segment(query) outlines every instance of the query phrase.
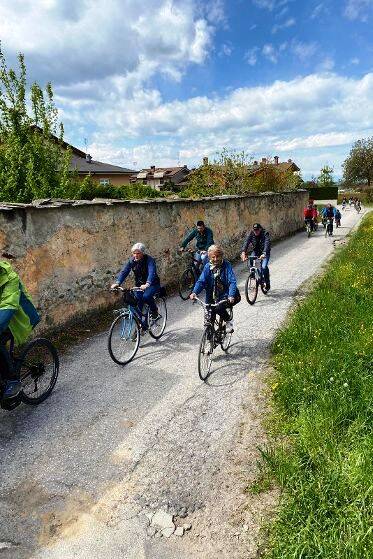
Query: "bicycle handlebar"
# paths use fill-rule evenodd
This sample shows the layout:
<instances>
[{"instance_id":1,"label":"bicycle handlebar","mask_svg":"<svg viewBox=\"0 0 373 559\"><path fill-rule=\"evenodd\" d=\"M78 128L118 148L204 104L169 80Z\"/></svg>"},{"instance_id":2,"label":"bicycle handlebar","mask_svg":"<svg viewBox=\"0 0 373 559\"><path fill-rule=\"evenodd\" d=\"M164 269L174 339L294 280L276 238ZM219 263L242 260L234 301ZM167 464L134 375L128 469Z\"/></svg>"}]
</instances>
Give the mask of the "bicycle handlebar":
<instances>
[{"instance_id":1,"label":"bicycle handlebar","mask_svg":"<svg viewBox=\"0 0 373 559\"><path fill-rule=\"evenodd\" d=\"M207 304L197 297L196 297L192 300L193 302L195 301L205 308L212 307L217 307L223 303L229 302L228 299L226 299L222 300L217 303L213 304Z\"/></svg>"},{"instance_id":2,"label":"bicycle handlebar","mask_svg":"<svg viewBox=\"0 0 373 559\"><path fill-rule=\"evenodd\" d=\"M110 291L114 292L117 291L121 291L123 292L127 290L127 289L120 286L117 286L113 288L110 288ZM140 288L138 287L134 287L129 289L131 291L137 292L140 291L144 291Z\"/></svg>"}]
</instances>

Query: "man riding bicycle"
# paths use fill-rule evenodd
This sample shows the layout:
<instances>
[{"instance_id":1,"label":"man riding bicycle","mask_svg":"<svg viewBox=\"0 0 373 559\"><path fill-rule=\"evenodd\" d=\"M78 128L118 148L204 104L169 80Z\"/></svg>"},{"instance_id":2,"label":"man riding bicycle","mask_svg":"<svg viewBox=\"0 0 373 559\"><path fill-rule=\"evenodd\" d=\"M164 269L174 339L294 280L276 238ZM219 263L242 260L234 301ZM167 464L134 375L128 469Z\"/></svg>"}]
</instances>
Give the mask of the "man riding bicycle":
<instances>
[{"instance_id":1,"label":"man riding bicycle","mask_svg":"<svg viewBox=\"0 0 373 559\"><path fill-rule=\"evenodd\" d=\"M206 296L206 304L222 302L217 308L216 311L226 323L226 332L231 334L234 330L233 324L227 311L228 307L236 305L241 299L239 291L237 287L237 281L231 264L224 257L223 249L218 245L211 245L208 250L208 254L209 262L204 267L201 274L194 287L190 299L195 299L200 292L205 288ZM227 299L227 303L222 301Z\"/></svg>"},{"instance_id":2,"label":"man riding bicycle","mask_svg":"<svg viewBox=\"0 0 373 559\"><path fill-rule=\"evenodd\" d=\"M3 400L9 400L14 399L18 395L22 388L19 371L15 371L11 364L7 347L7 343L13 343L19 345L24 343L40 320L39 314L33 304L29 295L20 280L18 275L7 261L0 260L0 369L1 377L6 383L3 395Z\"/></svg>"},{"instance_id":3,"label":"man riding bicycle","mask_svg":"<svg viewBox=\"0 0 373 559\"><path fill-rule=\"evenodd\" d=\"M135 286L142 290L134 293L138 301L138 308L141 313L144 303L149 306L151 317L155 320L159 317L158 310L153 297L160 291L160 280L157 274L156 265L155 261L152 257L145 253L145 246L141 243L136 243L131 247L132 256L123 267L118 276L116 281L110 288L114 289L122 284L132 271L135 277Z\"/></svg>"},{"instance_id":4,"label":"man riding bicycle","mask_svg":"<svg viewBox=\"0 0 373 559\"><path fill-rule=\"evenodd\" d=\"M315 212L314 207L312 203L309 203L304 209L304 220L306 226L307 222L311 223L310 224L311 230L315 230Z\"/></svg>"},{"instance_id":5,"label":"man riding bicycle","mask_svg":"<svg viewBox=\"0 0 373 559\"><path fill-rule=\"evenodd\" d=\"M270 277L268 265L270 257L271 242L269 233L258 223L254 223L253 227L246 239L241 250L241 260L243 261L247 260L249 249L250 251L250 258L259 257L262 261L262 268L263 278L266 285L266 290L269 291L270 287Z\"/></svg>"},{"instance_id":6,"label":"man riding bicycle","mask_svg":"<svg viewBox=\"0 0 373 559\"><path fill-rule=\"evenodd\" d=\"M200 220L196 222L196 227L186 236L182 242L179 251L183 252L189 243L196 237L196 246L197 250L194 256L195 260L203 266L208 262L208 256L207 252L210 246L214 244L213 234L212 230L208 227L206 227L203 221Z\"/></svg>"}]
</instances>

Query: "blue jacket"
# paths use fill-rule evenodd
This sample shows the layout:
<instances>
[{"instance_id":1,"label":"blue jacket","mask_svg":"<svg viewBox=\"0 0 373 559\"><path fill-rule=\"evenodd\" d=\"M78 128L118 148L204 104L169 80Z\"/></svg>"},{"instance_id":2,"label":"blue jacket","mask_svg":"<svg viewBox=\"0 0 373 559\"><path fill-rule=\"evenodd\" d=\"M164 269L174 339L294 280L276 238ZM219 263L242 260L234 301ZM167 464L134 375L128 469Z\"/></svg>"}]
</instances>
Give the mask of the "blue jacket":
<instances>
[{"instance_id":1,"label":"blue jacket","mask_svg":"<svg viewBox=\"0 0 373 559\"><path fill-rule=\"evenodd\" d=\"M337 208L333 207L329 209L326 207L325 206L322 210L322 217L324 218L331 217L335 217L336 209ZM331 214L330 209L332 211L332 216ZM328 214L328 213L330 213L329 217Z\"/></svg>"},{"instance_id":2,"label":"blue jacket","mask_svg":"<svg viewBox=\"0 0 373 559\"><path fill-rule=\"evenodd\" d=\"M135 276L135 282L136 288L146 283L148 283L153 286L156 286L160 284L160 281L157 273L155 260L150 256L145 254L143 258L139 261L135 261L132 256L123 267L118 276L117 279L118 284L122 284L123 282L128 276L132 271Z\"/></svg>"},{"instance_id":3,"label":"blue jacket","mask_svg":"<svg viewBox=\"0 0 373 559\"><path fill-rule=\"evenodd\" d=\"M213 233L211 229L206 226L203 232L204 233L200 233L197 228L194 228L185 238L180 245L184 248L188 245L190 241L196 238L196 248L199 250L207 251L210 246L214 244Z\"/></svg>"},{"instance_id":4,"label":"blue jacket","mask_svg":"<svg viewBox=\"0 0 373 559\"><path fill-rule=\"evenodd\" d=\"M229 297L235 297L238 293L236 278L231 264L227 260L223 260L222 266L220 271L221 289L216 301L213 301L214 283L214 276L209 263L205 265L199 278L194 287L193 291L197 296L204 288L206 292L206 303L218 302Z\"/></svg>"}]
</instances>

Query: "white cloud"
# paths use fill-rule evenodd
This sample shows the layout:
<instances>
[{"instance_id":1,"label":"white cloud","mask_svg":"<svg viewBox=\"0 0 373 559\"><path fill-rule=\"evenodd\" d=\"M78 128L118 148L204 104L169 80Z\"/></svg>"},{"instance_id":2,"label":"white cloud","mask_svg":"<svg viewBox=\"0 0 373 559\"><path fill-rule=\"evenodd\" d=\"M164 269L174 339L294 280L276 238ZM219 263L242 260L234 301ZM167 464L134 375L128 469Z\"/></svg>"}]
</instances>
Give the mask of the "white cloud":
<instances>
[{"instance_id":1,"label":"white cloud","mask_svg":"<svg viewBox=\"0 0 373 559\"><path fill-rule=\"evenodd\" d=\"M263 56L271 62L275 64L278 62L278 54L272 44L265 44L262 49L262 52Z\"/></svg>"},{"instance_id":2,"label":"white cloud","mask_svg":"<svg viewBox=\"0 0 373 559\"><path fill-rule=\"evenodd\" d=\"M106 0L104 8L101 0L47 0L2 0L0 7L1 35L3 47L9 57L20 51L24 52L31 78L40 81L51 80L55 86L108 78L115 75L126 75L131 72L136 72L140 65L172 75L182 72L189 63L201 64L208 56L215 27L208 18L218 23L223 19L223 4L218 0L208 3L209 10L202 16L197 0L143 0L139 11L137 0Z\"/></svg>"},{"instance_id":3,"label":"white cloud","mask_svg":"<svg viewBox=\"0 0 373 559\"><path fill-rule=\"evenodd\" d=\"M327 72L333 70L333 69L335 65L335 61L329 56L327 56L318 64L317 69L318 72Z\"/></svg>"},{"instance_id":4,"label":"white cloud","mask_svg":"<svg viewBox=\"0 0 373 559\"><path fill-rule=\"evenodd\" d=\"M359 20L363 22L367 22L369 17L372 13L373 4L373 0L348 0L345 5L344 10L344 16L349 19L353 21L355 20Z\"/></svg>"},{"instance_id":5,"label":"white cloud","mask_svg":"<svg viewBox=\"0 0 373 559\"><path fill-rule=\"evenodd\" d=\"M245 54L244 58L247 63L251 66L255 66L255 65L257 62L257 57L259 49L257 46L255 46L247 51Z\"/></svg>"},{"instance_id":6,"label":"white cloud","mask_svg":"<svg viewBox=\"0 0 373 559\"><path fill-rule=\"evenodd\" d=\"M291 44L291 49L294 54L303 62L304 62L313 56L316 52L318 47L317 43L313 42L302 42L297 40L293 40Z\"/></svg>"},{"instance_id":7,"label":"white cloud","mask_svg":"<svg viewBox=\"0 0 373 559\"><path fill-rule=\"evenodd\" d=\"M272 28L272 34L274 34L283 29L286 29L295 25L297 23L296 22L295 18L288 18L286 21L281 24L275 24Z\"/></svg>"},{"instance_id":8,"label":"white cloud","mask_svg":"<svg viewBox=\"0 0 373 559\"><path fill-rule=\"evenodd\" d=\"M316 19L318 18L324 14L328 13L328 9L323 2L321 2L315 6L311 14L311 19Z\"/></svg>"},{"instance_id":9,"label":"white cloud","mask_svg":"<svg viewBox=\"0 0 373 559\"><path fill-rule=\"evenodd\" d=\"M266 9L271 12L275 10L277 11L281 9L280 13L284 14L288 10L284 9L287 8L287 4L293 0L252 0L254 5L262 9Z\"/></svg>"},{"instance_id":10,"label":"white cloud","mask_svg":"<svg viewBox=\"0 0 373 559\"><path fill-rule=\"evenodd\" d=\"M232 53L234 49L232 45L233 44L229 44L223 43L221 47L219 52L219 56L231 56Z\"/></svg>"}]
</instances>

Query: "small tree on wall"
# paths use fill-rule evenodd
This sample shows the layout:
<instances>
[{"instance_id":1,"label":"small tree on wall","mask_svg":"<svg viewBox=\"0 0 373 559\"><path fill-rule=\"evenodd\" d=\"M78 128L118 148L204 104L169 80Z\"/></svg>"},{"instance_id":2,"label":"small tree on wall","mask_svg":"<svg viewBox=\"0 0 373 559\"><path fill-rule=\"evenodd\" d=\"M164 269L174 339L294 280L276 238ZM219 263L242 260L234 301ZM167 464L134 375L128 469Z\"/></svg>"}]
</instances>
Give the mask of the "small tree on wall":
<instances>
[{"instance_id":1,"label":"small tree on wall","mask_svg":"<svg viewBox=\"0 0 373 559\"><path fill-rule=\"evenodd\" d=\"M36 83L32 85L27 96L26 68L23 54L18 55L19 66L18 73L12 69L8 69L4 55L0 48L0 201L29 202L36 198L64 196L71 186L71 180L69 172L71 156L69 150L62 150L60 144L63 139L63 126L58 124L58 113L54 104L52 87L49 82L44 90ZM30 111L27 107L28 97L30 101ZM58 137L57 143L53 135Z\"/></svg>"},{"instance_id":2,"label":"small tree on wall","mask_svg":"<svg viewBox=\"0 0 373 559\"><path fill-rule=\"evenodd\" d=\"M320 174L317 180L317 186L322 187L329 187L334 185L333 172L334 171L332 167L326 165L321 169Z\"/></svg>"}]
</instances>

